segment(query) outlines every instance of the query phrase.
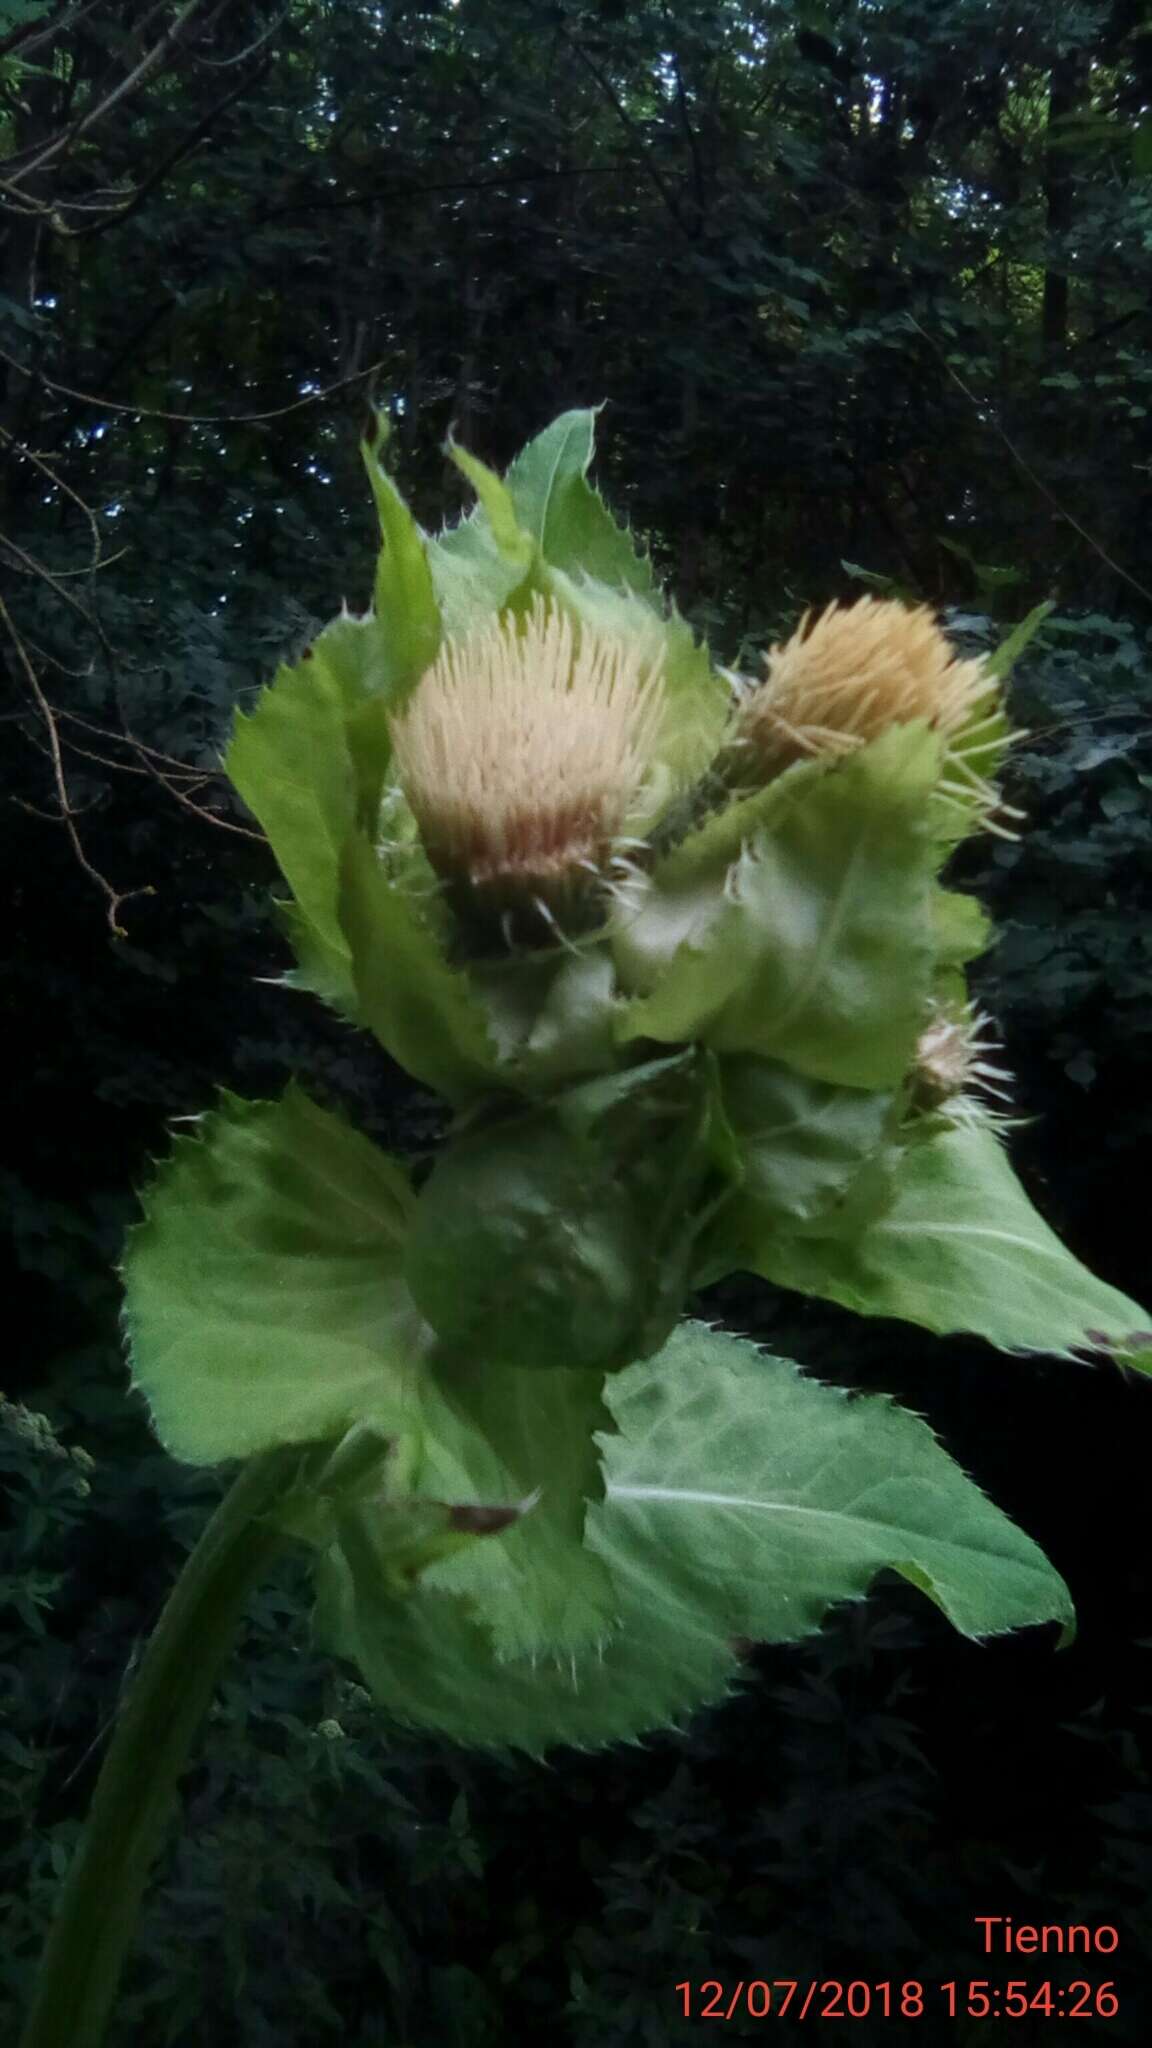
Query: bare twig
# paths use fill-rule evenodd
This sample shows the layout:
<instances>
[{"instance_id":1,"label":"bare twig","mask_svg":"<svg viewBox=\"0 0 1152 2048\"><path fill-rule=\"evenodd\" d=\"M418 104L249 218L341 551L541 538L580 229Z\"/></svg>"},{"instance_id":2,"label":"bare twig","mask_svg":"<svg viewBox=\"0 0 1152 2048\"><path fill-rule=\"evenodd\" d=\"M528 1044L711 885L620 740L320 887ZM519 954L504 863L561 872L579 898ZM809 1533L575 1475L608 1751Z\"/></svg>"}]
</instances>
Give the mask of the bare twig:
<instances>
[{"instance_id":1,"label":"bare twig","mask_svg":"<svg viewBox=\"0 0 1152 2048\"><path fill-rule=\"evenodd\" d=\"M168 754L143 742L126 728L121 734L72 712L58 709L53 714L58 719L65 719L105 742L129 747L136 754L140 765L134 768L87 753L77 742L65 741L72 749L119 772L143 774L156 782L173 798L202 819L221 829L267 844L263 833L220 816L190 802L188 790L193 784L199 789L219 778L219 771L196 769ZM189 786L183 791L179 788L177 778Z\"/></svg>"},{"instance_id":2,"label":"bare twig","mask_svg":"<svg viewBox=\"0 0 1152 2048\"><path fill-rule=\"evenodd\" d=\"M148 755L153 759L164 764L171 770L185 774L198 774L203 771L190 769L188 765L160 750L148 745L126 731L119 733L90 721L71 711L59 709L56 715L75 724L88 733L106 742L113 742L130 745L138 754Z\"/></svg>"},{"instance_id":3,"label":"bare twig","mask_svg":"<svg viewBox=\"0 0 1152 2048\"><path fill-rule=\"evenodd\" d=\"M1066 508L1061 501L1031 466L1001 425L988 411L952 366L935 340L909 315L909 323L939 358L948 376L971 404L982 422L995 433L1023 475L1060 517L1106 566L1146 600L1152 604L1152 591L1112 558L1101 543Z\"/></svg>"},{"instance_id":4,"label":"bare twig","mask_svg":"<svg viewBox=\"0 0 1152 2048\"><path fill-rule=\"evenodd\" d=\"M657 167L634 121L597 65L573 36L562 30L564 41L572 53L590 74L602 95L639 151L642 166L658 193L677 228L687 236L687 230L676 196Z\"/></svg>"},{"instance_id":5,"label":"bare twig","mask_svg":"<svg viewBox=\"0 0 1152 2048\"><path fill-rule=\"evenodd\" d=\"M284 9L263 32L241 51L230 57L222 59L211 59L192 52L194 63L200 67L221 70L228 69L242 63L262 49L289 18L291 6Z\"/></svg>"},{"instance_id":6,"label":"bare twig","mask_svg":"<svg viewBox=\"0 0 1152 2048\"><path fill-rule=\"evenodd\" d=\"M75 821L77 814L71 804L63 762L58 729L53 713L4 600L0 596L0 616L45 726L59 810L58 818L51 821L63 823L75 858L82 871L102 893L106 901L108 922L113 936L122 938L128 935L119 921L120 906L136 897L155 893L149 886L128 891L119 891L88 861Z\"/></svg>"},{"instance_id":7,"label":"bare twig","mask_svg":"<svg viewBox=\"0 0 1152 2048\"><path fill-rule=\"evenodd\" d=\"M102 539L95 513L82 497L41 457L15 438L7 429L0 425L0 435L17 456L27 460L80 509L88 524L92 540L92 554L87 573L93 576L102 566Z\"/></svg>"},{"instance_id":8,"label":"bare twig","mask_svg":"<svg viewBox=\"0 0 1152 2048\"><path fill-rule=\"evenodd\" d=\"M625 166L624 159L603 165L579 165L524 172L511 172L491 177L470 177L419 183L395 179L366 187L356 193L340 197L294 198L290 204L269 207L250 218L249 226L260 226L271 220L286 217L297 218L303 214L348 211L386 199L422 198L464 192L468 193L524 185L550 185L563 181L601 177L618 177Z\"/></svg>"},{"instance_id":9,"label":"bare twig","mask_svg":"<svg viewBox=\"0 0 1152 2048\"><path fill-rule=\"evenodd\" d=\"M99 234L131 217L176 165L186 159L209 132L219 117L240 97L249 92L261 73L261 66L254 71L245 73L231 90L227 92L169 153L145 175L130 194L116 196L124 202L105 210L103 218L92 223L66 230L73 239Z\"/></svg>"},{"instance_id":10,"label":"bare twig","mask_svg":"<svg viewBox=\"0 0 1152 2048\"><path fill-rule=\"evenodd\" d=\"M362 379L370 378L386 367L386 359L381 359L362 370L355 371L314 393L310 393L286 405L266 411L241 415L222 415L173 412L112 401L65 385L31 370L1 348L0 359L26 375L39 375L41 383L52 392L107 411L138 418L153 418L173 422L223 426L258 423L279 419L304 407L322 402L341 389Z\"/></svg>"},{"instance_id":11,"label":"bare twig","mask_svg":"<svg viewBox=\"0 0 1152 2048\"><path fill-rule=\"evenodd\" d=\"M141 756L145 770L174 800L193 815L217 828L262 844L267 844L264 834L251 828L224 818L193 802L190 796L161 772L148 757L151 750L143 750Z\"/></svg>"},{"instance_id":12,"label":"bare twig","mask_svg":"<svg viewBox=\"0 0 1152 2048\"><path fill-rule=\"evenodd\" d=\"M40 169L85 134L100 120L148 79L166 58L181 37L192 18L206 4L206 0L186 0L176 18L132 70L95 106L87 110L65 131L23 159L11 160L6 167L13 180L21 179Z\"/></svg>"}]
</instances>

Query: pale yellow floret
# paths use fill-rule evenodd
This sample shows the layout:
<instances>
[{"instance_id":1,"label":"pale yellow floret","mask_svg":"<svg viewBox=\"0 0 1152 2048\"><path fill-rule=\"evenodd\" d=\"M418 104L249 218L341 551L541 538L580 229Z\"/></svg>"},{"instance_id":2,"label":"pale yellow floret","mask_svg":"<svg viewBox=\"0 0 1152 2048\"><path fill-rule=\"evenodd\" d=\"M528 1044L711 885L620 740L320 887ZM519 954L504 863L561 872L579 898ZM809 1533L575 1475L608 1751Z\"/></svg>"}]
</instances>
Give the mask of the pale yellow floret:
<instances>
[{"instance_id":1,"label":"pale yellow floret","mask_svg":"<svg viewBox=\"0 0 1152 2048\"><path fill-rule=\"evenodd\" d=\"M397 774L434 868L449 883L466 885L499 907L537 899L546 916L574 893L587 893L609 861L651 765L663 704L659 635L616 636L581 625L539 596L524 619L495 619L463 638L448 641L392 727Z\"/></svg>"},{"instance_id":2,"label":"pale yellow floret","mask_svg":"<svg viewBox=\"0 0 1152 2048\"><path fill-rule=\"evenodd\" d=\"M866 596L850 606L830 605L819 616L808 613L790 640L769 650L765 681L745 699L737 718L737 736L751 750L761 774L772 774L802 758L844 754L878 737L894 725L924 719L945 739L946 771L942 791L981 808L995 807L999 793L975 766L980 757L1000 754L1007 740L1000 719L999 685L982 660L958 658L929 609Z\"/></svg>"}]
</instances>

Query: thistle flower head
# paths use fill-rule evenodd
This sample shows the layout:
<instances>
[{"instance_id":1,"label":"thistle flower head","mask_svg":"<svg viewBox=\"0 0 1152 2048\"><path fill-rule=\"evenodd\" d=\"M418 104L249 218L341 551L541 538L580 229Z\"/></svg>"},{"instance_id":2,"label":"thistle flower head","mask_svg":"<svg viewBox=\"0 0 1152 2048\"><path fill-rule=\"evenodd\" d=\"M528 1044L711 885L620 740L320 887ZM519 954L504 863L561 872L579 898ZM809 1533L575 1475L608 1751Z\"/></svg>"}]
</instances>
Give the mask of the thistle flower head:
<instances>
[{"instance_id":1,"label":"thistle flower head","mask_svg":"<svg viewBox=\"0 0 1152 2048\"><path fill-rule=\"evenodd\" d=\"M939 1009L919 1036L912 1076L912 1103L921 1112L944 1112L954 1124L980 1122L1003 1126L1010 1120L995 1103L1010 1103L1010 1074L992 1057L998 1050L991 1019L981 1010L971 1008Z\"/></svg>"},{"instance_id":2,"label":"thistle flower head","mask_svg":"<svg viewBox=\"0 0 1152 2048\"><path fill-rule=\"evenodd\" d=\"M894 725L924 719L944 738L946 768L940 791L967 806L989 811L999 805L999 793L973 765L979 757L1000 753L1006 740L999 713L999 686L980 659L959 659L928 609L866 596L849 606L831 604L819 616L809 612L792 638L768 651L766 679L745 698L736 716L737 738L756 760L760 774L769 776L803 758L842 755L878 737Z\"/></svg>"},{"instance_id":3,"label":"thistle flower head","mask_svg":"<svg viewBox=\"0 0 1152 2048\"><path fill-rule=\"evenodd\" d=\"M494 619L463 638L448 641L392 727L397 773L430 860L462 912L513 920L519 936L571 925L593 900L651 764L663 703L659 636L618 636L573 623L562 610L537 596L525 618Z\"/></svg>"}]
</instances>

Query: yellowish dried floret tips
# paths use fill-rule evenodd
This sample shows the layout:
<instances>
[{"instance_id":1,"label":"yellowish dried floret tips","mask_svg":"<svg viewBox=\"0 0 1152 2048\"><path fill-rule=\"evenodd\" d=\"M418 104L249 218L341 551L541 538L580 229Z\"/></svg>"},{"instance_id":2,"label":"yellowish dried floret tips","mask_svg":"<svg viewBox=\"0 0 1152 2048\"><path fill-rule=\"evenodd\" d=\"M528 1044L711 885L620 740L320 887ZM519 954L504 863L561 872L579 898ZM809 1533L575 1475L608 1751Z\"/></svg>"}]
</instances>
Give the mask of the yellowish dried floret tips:
<instances>
[{"instance_id":1,"label":"yellowish dried floret tips","mask_svg":"<svg viewBox=\"0 0 1152 2048\"><path fill-rule=\"evenodd\" d=\"M494 619L462 638L448 641L392 727L397 774L432 866L447 884L458 913L512 919L516 937L574 928L597 895L651 766L664 703L659 632L625 637L595 630L538 596L525 616Z\"/></svg>"},{"instance_id":2,"label":"yellowish dried floret tips","mask_svg":"<svg viewBox=\"0 0 1152 2048\"><path fill-rule=\"evenodd\" d=\"M881 736L894 725L925 719L945 741L945 770L940 793L987 815L1001 807L999 793L979 764L1002 754L1008 738L1002 719L999 684L982 660L957 657L929 608L866 596L849 606L830 604L821 614L807 613L795 635L768 651L766 677L742 702L736 718L736 739L755 763L758 779L772 776L799 759L843 755Z\"/></svg>"}]
</instances>

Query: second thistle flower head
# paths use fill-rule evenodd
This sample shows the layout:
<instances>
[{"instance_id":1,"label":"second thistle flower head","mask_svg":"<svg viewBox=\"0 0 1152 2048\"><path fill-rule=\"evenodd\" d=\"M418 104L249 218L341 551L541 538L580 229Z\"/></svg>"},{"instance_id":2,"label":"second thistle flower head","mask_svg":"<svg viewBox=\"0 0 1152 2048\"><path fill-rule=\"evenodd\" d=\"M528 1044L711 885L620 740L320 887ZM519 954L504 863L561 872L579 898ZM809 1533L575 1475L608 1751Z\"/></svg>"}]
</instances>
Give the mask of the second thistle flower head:
<instances>
[{"instance_id":1,"label":"second thistle flower head","mask_svg":"<svg viewBox=\"0 0 1152 2048\"><path fill-rule=\"evenodd\" d=\"M772 775L800 759L842 755L878 737L894 725L925 719L946 743L943 794L987 813L998 805L998 793L977 764L999 755L1006 743L997 681L980 659L958 658L928 608L865 596L850 606L831 604L819 615L808 613L790 640L769 650L765 680L744 700L737 718L737 738L754 759L760 776Z\"/></svg>"},{"instance_id":2,"label":"second thistle flower head","mask_svg":"<svg viewBox=\"0 0 1152 2048\"><path fill-rule=\"evenodd\" d=\"M658 637L613 635L574 621L539 595L523 618L494 618L466 636L447 642L392 727L398 776L432 865L443 880L462 922L501 924L508 935L527 942L581 926L595 906L603 877L650 769L664 702Z\"/></svg>"}]
</instances>

